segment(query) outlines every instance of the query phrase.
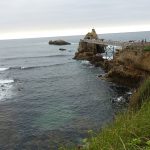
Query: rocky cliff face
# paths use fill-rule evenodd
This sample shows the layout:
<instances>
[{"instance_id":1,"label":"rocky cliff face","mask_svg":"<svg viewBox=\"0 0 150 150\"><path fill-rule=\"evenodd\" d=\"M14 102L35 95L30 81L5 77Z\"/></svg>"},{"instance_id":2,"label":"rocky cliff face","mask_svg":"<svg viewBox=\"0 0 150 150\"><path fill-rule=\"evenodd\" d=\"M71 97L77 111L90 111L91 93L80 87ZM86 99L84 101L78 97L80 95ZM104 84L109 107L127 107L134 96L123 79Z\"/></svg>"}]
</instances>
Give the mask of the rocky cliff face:
<instances>
[{"instance_id":1,"label":"rocky cliff face","mask_svg":"<svg viewBox=\"0 0 150 150\"><path fill-rule=\"evenodd\" d=\"M98 39L98 36L95 30L96 29L92 29L92 31L87 33L84 39Z\"/></svg>"},{"instance_id":2,"label":"rocky cliff face","mask_svg":"<svg viewBox=\"0 0 150 150\"><path fill-rule=\"evenodd\" d=\"M93 29L92 28L92 32L87 33L83 40L80 40L78 50L75 54L75 55L74 59L81 60L87 60L91 61L93 58L94 57L99 53L103 53L104 51L105 46L100 45L92 43L89 43L84 40L92 40L96 39L94 40L98 39L98 35L97 35L95 30Z\"/></svg>"},{"instance_id":3,"label":"rocky cliff face","mask_svg":"<svg viewBox=\"0 0 150 150\"><path fill-rule=\"evenodd\" d=\"M75 53L75 57L74 58L78 60L88 60L93 64L96 66L100 66L105 69L106 73L107 72L103 79L105 79L119 83L125 85L134 87L138 86L138 84L148 76L150 75L150 49L147 51L144 50L144 47L147 46L150 48L150 43L144 43L146 44L140 43L136 43L128 46L122 50L118 50L115 55L113 60L107 60L102 58L101 53L103 53L105 49L106 48L102 45L98 45L93 43L89 43L85 41L88 39L92 40L94 39L98 39L98 37L94 29L93 31L89 33L85 36L84 40L80 40L78 51Z\"/></svg>"},{"instance_id":4,"label":"rocky cliff face","mask_svg":"<svg viewBox=\"0 0 150 150\"><path fill-rule=\"evenodd\" d=\"M112 66L111 68L108 72L105 77L112 80L112 81L116 81L115 82L130 86L138 86L139 83L149 75L150 75L150 52L140 51L135 49L131 50L127 49L125 49L121 51L117 52L112 63L114 64L112 65L111 64L111 63L108 64Z\"/></svg>"}]
</instances>

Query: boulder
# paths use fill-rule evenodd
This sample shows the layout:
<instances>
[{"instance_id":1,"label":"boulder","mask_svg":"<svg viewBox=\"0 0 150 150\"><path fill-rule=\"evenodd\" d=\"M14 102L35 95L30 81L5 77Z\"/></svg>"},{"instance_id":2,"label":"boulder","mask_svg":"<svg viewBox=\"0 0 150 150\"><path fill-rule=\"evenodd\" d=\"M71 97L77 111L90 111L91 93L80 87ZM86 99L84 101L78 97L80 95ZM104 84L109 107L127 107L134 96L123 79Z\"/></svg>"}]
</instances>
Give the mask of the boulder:
<instances>
[{"instance_id":1,"label":"boulder","mask_svg":"<svg viewBox=\"0 0 150 150\"><path fill-rule=\"evenodd\" d=\"M49 43L51 45L69 45L72 44L63 40L53 40L55 41L50 40Z\"/></svg>"}]
</instances>

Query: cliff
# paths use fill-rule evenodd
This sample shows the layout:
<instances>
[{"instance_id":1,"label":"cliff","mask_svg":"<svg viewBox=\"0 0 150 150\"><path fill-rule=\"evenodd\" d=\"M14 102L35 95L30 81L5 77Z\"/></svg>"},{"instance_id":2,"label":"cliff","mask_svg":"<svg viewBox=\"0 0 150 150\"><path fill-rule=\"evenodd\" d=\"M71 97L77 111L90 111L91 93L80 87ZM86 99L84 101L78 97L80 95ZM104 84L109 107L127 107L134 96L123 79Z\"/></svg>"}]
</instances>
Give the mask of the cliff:
<instances>
[{"instance_id":1,"label":"cliff","mask_svg":"<svg viewBox=\"0 0 150 150\"><path fill-rule=\"evenodd\" d=\"M105 77L108 79L110 79L115 82L123 84L130 86L138 86L138 84L142 81L149 75L150 75L150 52L148 51L140 50L135 47L132 48L134 49L129 49L128 47L120 51L118 51L115 55L114 59L112 62L108 62L111 67Z\"/></svg>"},{"instance_id":2,"label":"cliff","mask_svg":"<svg viewBox=\"0 0 150 150\"><path fill-rule=\"evenodd\" d=\"M74 60L75 59L80 60L87 60L92 61L96 56L98 59L98 55L96 54L100 53L103 53L105 48L105 46L104 45L100 45L92 43L89 43L85 40L95 40L99 39L97 34L95 30L96 29L92 29L92 31L86 34L86 35L83 40L80 40L78 50L75 54ZM102 59L102 57L99 58Z\"/></svg>"},{"instance_id":3,"label":"cliff","mask_svg":"<svg viewBox=\"0 0 150 150\"><path fill-rule=\"evenodd\" d=\"M120 50L116 50L116 53L114 54L114 58L111 60L104 59L101 54L105 52L106 45L100 44L94 44L97 42L89 42L87 41L88 39L97 40L98 37L94 29L94 32L88 33L83 40L80 40L78 51L75 53L75 57L74 58L78 60L87 60L89 61L96 66L100 66L101 67L106 71L106 75L102 78L104 79L128 86L133 87L137 87L141 81L143 81L149 74L150 76L150 43L146 42L147 43L128 43L128 44L124 49Z\"/></svg>"}]
</instances>

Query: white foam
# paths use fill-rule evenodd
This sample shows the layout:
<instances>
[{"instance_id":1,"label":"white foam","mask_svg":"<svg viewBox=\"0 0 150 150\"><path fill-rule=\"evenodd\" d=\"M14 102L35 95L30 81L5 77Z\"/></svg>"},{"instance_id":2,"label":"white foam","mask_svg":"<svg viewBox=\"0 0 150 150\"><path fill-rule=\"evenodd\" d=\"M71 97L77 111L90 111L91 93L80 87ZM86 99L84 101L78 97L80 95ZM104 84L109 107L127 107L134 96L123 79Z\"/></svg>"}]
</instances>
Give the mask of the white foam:
<instances>
[{"instance_id":1,"label":"white foam","mask_svg":"<svg viewBox=\"0 0 150 150\"><path fill-rule=\"evenodd\" d=\"M10 98L12 94L12 90L11 90L13 86L13 84L11 84L15 81L13 80L0 80L0 101L5 101L6 98Z\"/></svg>"},{"instance_id":2,"label":"white foam","mask_svg":"<svg viewBox=\"0 0 150 150\"><path fill-rule=\"evenodd\" d=\"M90 65L90 62L86 60L82 61L81 60L81 64L86 65Z\"/></svg>"},{"instance_id":3,"label":"white foam","mask_svg":"<svg viewBox=\"0 0 150 150\"><path fill-rule=\"evenodd\" d=\"M110 57L106 56L108 57L104 56L103 55L103 59L112 60L113 58L113 56Z\"/></svg>"},{"instance_id":4,"label":"white foam","mask_svg":"<svg viewBox=\"0 0 150 150\"><path fill-rule=\"evenodd\" d=\"M4 71L10 69L8 68L0 68L0 71Z\"/></svg>"},{"instance_id":5,"label":"white foam","mask_svg":"<svg viewBox=\"0 0 150 150\"><path fill-rule=\"evenodd\" d=\"M9 84L14 82L14 80L0 80L0 84Z\"/></svg>"},{"instance_id":6,"label":"white foam","mask_svg":"<svg viewBox=\"0 0 150 150\"><path fill-rule=\"evenodd\" d=\"M130 91L126 93L129 95L132 95L132 92Z\"/></svg>"}]
</instances>

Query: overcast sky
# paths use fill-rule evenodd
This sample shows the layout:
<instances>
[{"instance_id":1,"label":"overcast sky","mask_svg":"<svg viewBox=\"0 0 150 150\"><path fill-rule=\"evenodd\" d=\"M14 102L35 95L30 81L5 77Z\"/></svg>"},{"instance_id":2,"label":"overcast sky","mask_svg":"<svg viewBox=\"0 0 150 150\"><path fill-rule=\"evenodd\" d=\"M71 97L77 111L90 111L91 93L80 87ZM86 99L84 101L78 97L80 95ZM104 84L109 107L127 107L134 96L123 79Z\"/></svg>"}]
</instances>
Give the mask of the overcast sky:
<instances>
[{"instance_id":1,"label":"overcast sky","mask_svg":"<svg viewBox=\"0 0 150 150\"><path fill-rule=\"evenodd\" d=\"M113 32L134 31L146 30L150 30L150 10L149 8L150 4L150 0L0 0L0 38L26 37L39 36L45 36L70 35L74 35L83 34L93 27L95 27L99 33Z\"/></svg>"}]
</instances>

